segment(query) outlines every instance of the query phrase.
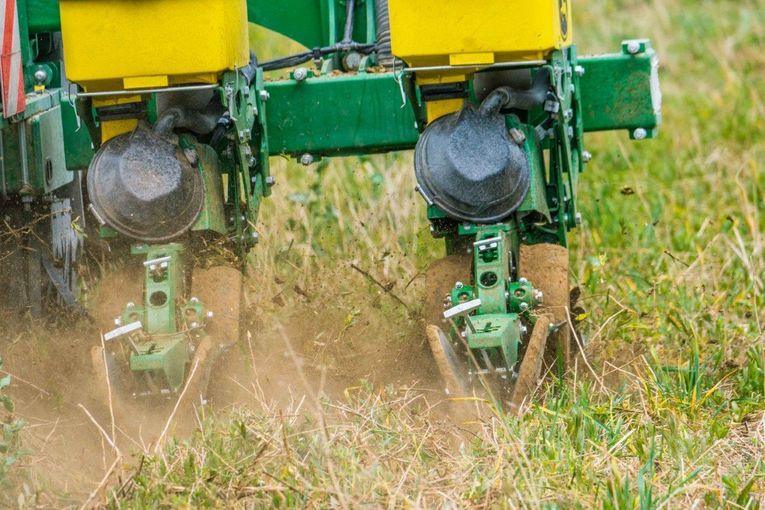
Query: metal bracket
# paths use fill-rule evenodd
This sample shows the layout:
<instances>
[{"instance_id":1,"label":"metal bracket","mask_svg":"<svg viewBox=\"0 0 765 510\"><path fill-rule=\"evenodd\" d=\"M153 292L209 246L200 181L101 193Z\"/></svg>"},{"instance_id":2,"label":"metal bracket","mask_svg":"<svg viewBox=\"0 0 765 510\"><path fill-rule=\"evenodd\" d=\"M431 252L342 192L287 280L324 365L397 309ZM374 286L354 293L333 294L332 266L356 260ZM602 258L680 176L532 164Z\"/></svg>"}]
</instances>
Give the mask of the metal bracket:
<instances>
[{"instance_id":1,"label":"metal bracket","mask_svg":"<svg viewBox=\"0 0 765 510\"><path fill-rule=\"evenodd\" d=\"M104 334L104 341L110 341L120 337L134 332L142 329L143 327L141 321L138 321L122 326Z\"/></svg>"},{"instance_id":2,"label":"metal bracket","mask_svg":"<svg viewBox=\"0 0 765 510\"><path fill-rule=\"evenodd\" d=\"M481 252L485 251L488 249L496 249L503 240L500 236L474 242L474 248Z\"/></svg>"},{"instance_id":3,"label":"metal bracket","mask_svg":"<svg viewBox=\"0 0 765 510\"><path fill-rule=\"evenodd\" d=\"M170 256L161 257L143 262L144 267L148 268L152 271L156 270L158 266L163 269L167 268L172 258Z\"/></svg>"},{"instance_id":4,"label":"metal bracket","mask_svg":"<svg viewBox=\"0 0 765 510\"><path fill-rule=\"evenodd\" d=\"M479 309L482 305L481 299L474 299L474 300L462 303L447 310L443 313L444 319L452 322L457 330L456 319L463 316L468 327L472 333L477 332L471 321L469 315Z\"/></svg>"}]
</instances>

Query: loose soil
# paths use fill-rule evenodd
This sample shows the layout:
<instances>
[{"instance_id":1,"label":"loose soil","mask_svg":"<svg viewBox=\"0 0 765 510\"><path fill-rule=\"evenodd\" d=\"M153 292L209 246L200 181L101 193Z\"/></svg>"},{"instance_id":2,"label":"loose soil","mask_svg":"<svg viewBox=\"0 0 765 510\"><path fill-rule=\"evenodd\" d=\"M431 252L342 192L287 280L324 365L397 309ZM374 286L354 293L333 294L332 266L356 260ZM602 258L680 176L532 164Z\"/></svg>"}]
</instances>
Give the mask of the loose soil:
<instances>
[{"instance_id":1,"label":"loose soil","mask_svg":"<svg viewBox=\"0 0 765 510\"><path fill-rule=\"evenodd\" d=\"M567 248L557 245L549 244L521 245L519 265L519 277L525 277L538 289L543 292L543 302L539 313L551 316L554 324L560 326L556 334L548 339L545 358L545 362L548 367L552 366L556 357L556 346L561 346L567 370L572 366L572 347L571 330L568 319L570 301L569 282L569 256Z\"/></svg>"},{"instance_id":2,"label":"loose soil","mask_svg":"<svg viewBox=\"0 0 765 510\"><path fill-rule=\"evenodd\" d=\"M100 333L114 328L114 318L128 301L140 302L141 272L114 270L90 294L94 323L81 323L56 329L41 325L0 331L0 353L6 362L4 368L15 377L10 394L16 403L19 417L27 424L23 433L24 445L34 453L23 461L30 487L45 489L38 497L41 504L55 507L81 504L98 485L116 456L106 437L112 435L112 414L114 418L115 442L124 457L138 465L141 454L152 453L161 435L187 437L199 424L189 405L174 411L177 398L137 400L113 394L111 406L91 362L91 350L101 344ZM383 291L371 299L368 287L354 280L340 291L324 287L320 282L343 281L327 276L315 279L316 286L288 299L286 306L266 308L254 305L243 312L242 342L230 345L216 361L208 386L208 411L221 412L232 406L255 404L264 400L285 406L305 398L316 400L323 396L342 399L347 388L369 383L379 387L415 387L432 395L433 400L444 399L440 379L433 364L424 333L424 325L415 312L423 290L419 281L398 293L413 309L409 312ZM235 314L233 303L243 291L235 285L220 285L229 279L225 268L199 272L204 289L197 283L193 288L203 298L225 306L212 307L219 321L218 336L227 337L218 344L230 344L231 320ZM248 285L250 292L257 286L250 281Z\"/></svg>"}]
</instances>

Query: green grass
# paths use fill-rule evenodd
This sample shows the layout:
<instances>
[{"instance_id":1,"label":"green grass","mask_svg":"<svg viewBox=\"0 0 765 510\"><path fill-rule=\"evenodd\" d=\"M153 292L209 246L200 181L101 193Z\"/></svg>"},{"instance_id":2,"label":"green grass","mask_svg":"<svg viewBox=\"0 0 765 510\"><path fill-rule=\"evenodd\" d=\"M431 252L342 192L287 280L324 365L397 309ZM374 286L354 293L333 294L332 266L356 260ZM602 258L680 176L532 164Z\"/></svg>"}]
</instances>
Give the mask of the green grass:
<instances>
[{"instance_id":1,"label":"green grass","mask_svg":"<svg viewBox=\"0 0 765 510\"><path fill-rule=\"evenodd\" d=\"M459 432L415 392L360 388L341 402L317 402L314 412L281 414L267 404L213 419L191 440L169 445L164 457L147 459L131 485L110 500L113 507L162 505L359 507L364 506L419 507L444 505L502 507L664 508L693 507L758 508L765 497L765 381L763 339L763 199L765 146L765 9L756 1L655 0L643 2L585 0L576 3L578 39L582 53L614 51L622 38L649 36L661 56L665 123L658 140L631 144L623 133L591 136L588 147L595 156L584 176L578 198L586 225L572 237L572 279L582 288L586 315L581 325L592 371L582 365L563 391L547 391L520 421L483 408L480 426ZM396 281L407 281L439 254L437 245L428 241L423 209L413 192L409 156L344 161L308 170L287 162L278 170L283 184L263 213L263 228L280 240L258 256L261 266L277 274L295 274L278 261L288 239L292 264L305 270L300 283L332 272L325 268L356 260Z\"/></svg>"},{"instance_id":2,"label":"green grass","mask_svg":"<svg viewBox=\"0 0 765 510\"><path fill-rule=\"evenodd\" d=\"M6 478L9 471L14 465L19 457L23 452L19 445L19 431L24 424L13 416L14 406L10 397L5 394L7 388L11 383L11 377L0 371L0 408L2 411L2 419L0 419L0 489L7 490L6 486L7 482ZM0 355L0 370L3 366L3 360Z\"/></svg>"},{"instance_id":3,"label":"green grass","mask_svg":"<svg viewBox=\"0 0 765 510\"><path fill-rule=\"evenodd\" d=\"M582 363L563 389L547 388L521 420L505 416L481 402L434 405L438 399L401 388L374 388L362 384L339 401L309 400L292 409L278 408L264 396L261 404L210 417L191 439L170 443L162 455L145 458L127 471L134 477L111 487L108 503L114 507L381 507L600 507L606 509L692 508L759 508L765 498L765 369L763 280L765 157L765 10L757 0L581 0L575 3L575 25L581 54L614 51L622 38L649 36L662 59L664 125L658 140L632 144L623 133L590 136L587 147L595 156L582 178L578 199L586 224L572 235L572 279L582 289L585 314L581 324L589 367ZM412 190L411 154L337 161L306 169L291 162L274 162L279 184L261 216L264 242L252 259L259 277L253 305L263 315L284 310L271 296L294 286L324 292L350 278L345 269L352 260L392 284L397 292L441 252L429 238L424 208ZM468 407L480 419L462 429L445 418L450 412L466 416ZM381 301L391 320L406 320L394 304ZM299 296L284 293L287 306Z\"/></svg>"}]
</instances>

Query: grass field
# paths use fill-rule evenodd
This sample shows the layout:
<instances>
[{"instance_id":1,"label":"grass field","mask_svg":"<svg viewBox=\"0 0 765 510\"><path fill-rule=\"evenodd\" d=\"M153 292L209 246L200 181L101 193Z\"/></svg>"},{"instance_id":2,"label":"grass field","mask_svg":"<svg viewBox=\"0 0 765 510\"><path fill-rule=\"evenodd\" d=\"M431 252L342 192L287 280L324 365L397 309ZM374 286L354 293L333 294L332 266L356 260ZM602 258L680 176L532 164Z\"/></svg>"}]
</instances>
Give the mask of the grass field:
<instances>
[{"instance_id":1,"label":"grass field","mask_svg":"<svg viewBox=\"0 0 765 510\"><path fill-rule=\"evenodd\" d=\"M763 279L765 162L765 7L760 0L577 0L574 15L580 54L616 51L622 38L650 37L661 58L665 124L658 139L634 144L623 132L590 136L587 148L595 155L581 181L579 200L585 223L571 238L572 282L582 290L585 313L578 318L586 353L564 387L547 387L521 420L505 415L481 401L444 403L439 396L400 385L377 386L361 381L336 399L311 394L287 407L259 393L249 405L221 410L205 419L193 437L169 442L161 453L137 458L103 493L111 508L152 508L162 506L268 507L511 508L759 508L765 500L765 359ZM307 294L316 295L360 284L369 297L367 305L337 298L349 329L367 312L410 327L413 320L398 304L349 269L350 262L368 269L416 309L418 286L405 286L441 254L439 245L430 239L423 205L415 194L409 154L329 162L306 169L291 162L274 161L279 184L262 214L264 241L254 258L253 306L262 316L277 317ZM373 342L402 342L401 337L382 332Z\"/></svg>"}]
</instances>

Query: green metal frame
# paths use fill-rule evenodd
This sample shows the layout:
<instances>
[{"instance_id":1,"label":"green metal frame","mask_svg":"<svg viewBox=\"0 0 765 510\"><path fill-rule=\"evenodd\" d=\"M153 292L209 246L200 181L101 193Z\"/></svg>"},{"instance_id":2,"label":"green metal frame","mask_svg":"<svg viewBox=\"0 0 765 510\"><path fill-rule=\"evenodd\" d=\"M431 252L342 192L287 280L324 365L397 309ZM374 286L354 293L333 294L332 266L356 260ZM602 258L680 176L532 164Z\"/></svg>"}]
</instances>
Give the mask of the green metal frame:
<instances>
[{"instance_id":1,"label":"green metal frame","mask_svg":"<svg viewBox=\"0 0 765 510\"><path fill-rule=\"evenodd\" d=\"M368 73L363 70L357 73L316 77L311 73L306 79L299 81L294 79L266 82L265 87L269 95L267 130L271 155L286 154L296 156L311 154L318 156L337 156L402 150L413 148L419 137L412 108L403 108L401 90L392 73Z\"/></svg>"},{"instance_id":2,"label":"green metal frame","mask_svg":"<svg viewBox=\"0 0 765 510\"><path fill-rule=\"evenodd\" d=\"M203 335L207 324L207 307L196 298L185 299L183 245L175 243L160 245L135 244L131 249L132 255L143 255L146 259L144 263L144 300L142 304L128 303L118 323L127 325L141 322L142 329L129 334L127 340L131 348L130 367L137 378L146 371L151 375L161 374L168 390L177 392L185 381L186 370L192 351L190 341Z\"/></svg>"},{"instance_id":3,"label":"green metal frame","mask_svg":"<svg viewBox=\"0 0 765 510\"><path fill-rule=\"evenodd\" d=\"M523 131L531 175L530 191L518 211L504 223L486 226L454 221L433 205L427 209L434 236L444 239L449 254L473 249L474 280L456 285L450 296L454 304L478 298L482 304L468 324L467 318L456 322L452 335L463 335L470 349L480 358L511 371L517 363L525 328L535 320L530 312L535 306L533 283L518 279L515 268L521 244L548 242L566 245L566 233L577 225L576 187L588 157L583 145L585 132L626 129L634 139L654 137L661 120L656 58L648 40L626 41L617 54L579 58L575 46L552 53L546 64L556 98L552 107L507 115L507 127ZM250 84L239 71L224 73L217 91L233 122L223 146L211 148L188 136L181 137L181 147L197 152L206 190L205 208L193 231L214 231L234 240L241 257L257 242L256 226L262 200L271 194L270 156L287 155L310 161L326 156L342 156L412 149L424 128L422 96L411 73L388 72L367 68L374 59L364 57L357 73L343 73L340 53L326 60L320 75L300 72L285 79L265 80L261 69ZM15 123L30 122L30 182L22 183L17 168L7 169L5 183L8 191L36 195L71 181L70 171L87 167L93 155L93 145L79 121L72 103L58 90L60 62L36 62L36 35L59 30L58 2L51 0L19 0L27 89L34 87L34 70L43 69L50 75L47 91L31 99L26 112L13 122L0 121L6 143L6 160L16 158ZM130 337L134 348L130 364L134 371L161 371L174 391L182 384L189 355L190 332L203 332L204 303L185 301L183 251L180 245L135 246L132 251L151 260L168 256L168 267L145 271L145 303L126 308L122 318L125 323L139 317L145 330ZM309 48L332 46L343 38L347 0L247 0L249 20L293 39ZM367 44L376 41L375 0L356 0L353 40ZM47 153L55 160L53 184L44 182ZM152 295L163 291L168 299L163 305L152 304ZM115 235L104 227L103 235ZM478 101L471 91L469 101Z\"/></svg>"}]
</instances>

